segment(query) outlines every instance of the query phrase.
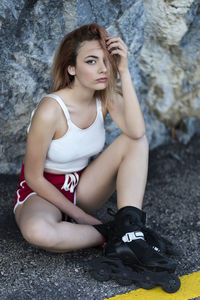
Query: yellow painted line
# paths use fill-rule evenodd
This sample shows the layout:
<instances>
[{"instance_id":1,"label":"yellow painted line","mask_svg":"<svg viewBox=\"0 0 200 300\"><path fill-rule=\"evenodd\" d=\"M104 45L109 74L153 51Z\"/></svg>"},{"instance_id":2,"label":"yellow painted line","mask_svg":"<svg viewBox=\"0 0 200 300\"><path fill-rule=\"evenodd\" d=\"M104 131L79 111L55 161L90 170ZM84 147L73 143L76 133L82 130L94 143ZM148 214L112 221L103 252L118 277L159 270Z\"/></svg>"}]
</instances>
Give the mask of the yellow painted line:
<instances>
[{"instance_id":1,"label":"yellow painted line","mask_svg":"<svg viewBox=\"0 0 200 300\"><path fill-rule=\"evenodd\" d=\"M181 282L181 286L179 290L175 293L171 294L164 292L161 287L156 287L150 290L138 289L122 295L118 295L114 297L104 300L135 300L133 299L143 300L188 300L193 298L200 297L200 271L198 271L191 274L180 277Z\"/></svg>"}]
</instances>

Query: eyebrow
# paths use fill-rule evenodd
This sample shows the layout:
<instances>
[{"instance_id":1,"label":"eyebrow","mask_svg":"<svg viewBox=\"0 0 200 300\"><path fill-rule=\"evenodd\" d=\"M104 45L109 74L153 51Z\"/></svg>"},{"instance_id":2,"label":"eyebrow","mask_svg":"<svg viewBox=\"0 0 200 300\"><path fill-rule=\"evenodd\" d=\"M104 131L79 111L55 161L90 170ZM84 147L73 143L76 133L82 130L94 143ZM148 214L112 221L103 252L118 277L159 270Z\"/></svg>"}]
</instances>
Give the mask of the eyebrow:
<instances>
[{"instance_id":1,"label":"eyebrow","mask_svg":"<svg viewBox=\"0 0 200 300\"><path fill-rule=\"evenodd\" d=\"M86 57L85 58L85 59L91 57L97 59L98 59L98 56L90 55Z\"/></svg>"}]
</instances>

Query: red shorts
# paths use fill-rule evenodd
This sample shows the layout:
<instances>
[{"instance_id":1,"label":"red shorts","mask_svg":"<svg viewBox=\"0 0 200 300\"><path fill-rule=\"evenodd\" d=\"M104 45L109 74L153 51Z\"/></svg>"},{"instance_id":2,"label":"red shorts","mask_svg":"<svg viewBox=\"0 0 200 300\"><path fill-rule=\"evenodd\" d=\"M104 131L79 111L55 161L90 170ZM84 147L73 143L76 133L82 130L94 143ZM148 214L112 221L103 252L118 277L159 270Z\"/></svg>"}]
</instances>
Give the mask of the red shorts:
<instances>
[{"instance_id":1,"label":"red shorts","mask_svg":"<svg viewBox=\"0 0 200 300\"><path fill-rule=\"evenodd\" d=\"M83 170L75 172L68 174L54 174L46 172L44 172L44 177L58 189L65 197L75 205L76 203L76 188ZM17 206L25 202L31 195L36 194L27 184L25 180L24 173L24 165L22 165L21 174L20 173L19 184L16 193L15 197L14 212L15 212Z\"/></svg>"}]
</instances>

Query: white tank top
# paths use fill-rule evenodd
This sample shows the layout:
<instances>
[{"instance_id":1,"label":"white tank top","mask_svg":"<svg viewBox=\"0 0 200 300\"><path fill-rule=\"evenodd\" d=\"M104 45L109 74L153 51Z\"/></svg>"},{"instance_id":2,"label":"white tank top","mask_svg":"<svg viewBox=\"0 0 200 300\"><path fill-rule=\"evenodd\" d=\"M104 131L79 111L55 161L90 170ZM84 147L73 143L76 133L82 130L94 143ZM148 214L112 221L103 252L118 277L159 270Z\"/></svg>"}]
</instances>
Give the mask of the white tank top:
<instances>
[{"instance_id":1,"label":"white tank top","mask_svg":"<svg viewBox=\"0 0 200 300\"><path fill-rule=\"evenodd\" d=\"M45 164L45 168L63 172L63 173L77 171L81 170L87 166L90 158L95 155L99 153L103 149L105 142L105 134L104 121L102 112L101 101L98 99L96 99L97 113L95 121L86 129L82 129L75 125L71 120L69 112L66 106L63 101L58 95L52 94L48 94L47 97L50 97L56 100L60 105L63 111L68 123L68 129L65 135L58 139L52 140L49 147L46 158ZM29 124L28 131L30 127Z\"/></svg>"}]
</instances>

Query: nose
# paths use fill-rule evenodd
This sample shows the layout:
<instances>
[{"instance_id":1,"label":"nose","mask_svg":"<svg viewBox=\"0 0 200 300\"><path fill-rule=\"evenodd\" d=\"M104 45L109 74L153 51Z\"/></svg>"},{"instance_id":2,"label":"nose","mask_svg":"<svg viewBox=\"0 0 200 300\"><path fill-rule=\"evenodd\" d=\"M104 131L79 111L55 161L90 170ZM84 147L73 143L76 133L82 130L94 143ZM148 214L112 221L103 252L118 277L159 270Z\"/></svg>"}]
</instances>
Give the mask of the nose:
<instances>
[{"instance_id":1,"label":"nose","mask_svg":"<svg viewBox=\"0 0 200 300\"><path fill-rule=\"evenodd\" d=\"M107 68L105 63L103 62L101 62L99 66L99 73L106 73L107 72Z\"/></svg>"}]
</instances>

